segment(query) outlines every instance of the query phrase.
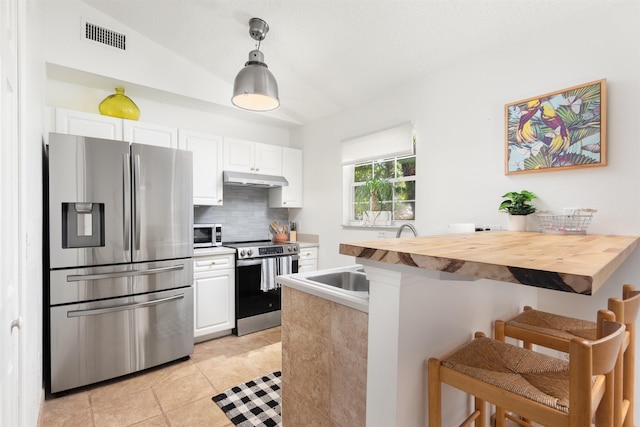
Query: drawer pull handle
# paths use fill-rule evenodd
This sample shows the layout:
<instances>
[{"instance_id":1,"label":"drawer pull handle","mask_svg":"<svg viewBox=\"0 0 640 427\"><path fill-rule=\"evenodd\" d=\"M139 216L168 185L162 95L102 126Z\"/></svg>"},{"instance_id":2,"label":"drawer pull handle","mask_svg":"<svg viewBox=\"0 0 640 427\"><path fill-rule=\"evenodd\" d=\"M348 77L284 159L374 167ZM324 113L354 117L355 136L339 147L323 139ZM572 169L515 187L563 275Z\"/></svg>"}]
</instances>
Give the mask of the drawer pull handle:
<instances>
[{"instance_id":1,"label":"drawer pull handle","mask_svg":"<svg viewBox=\"0 0 640 427\"><path fill-rule=\"evenodd\" d=\"M134 310L140 308L149 307L173 301L185 298L183 294L173 296L154 300L144 302L125 304L102 308L82 310L71 310L67 312L67 317L69 318L104 314L129 310Z\"/></svg>"},{"instance_id":2,"label":"drawer pull handle","mask_svg":"<svg viewBox=\"0 0 640 427\"><path fill-rule=\"evenodd\" d=\"M98 280L143 275L148 275L181 270L185 269L183 265L175 265L173 266L152 268L144 270L130 270L98 274L76 275L67 275L67 282L72 282L90 280Z\"/></svg>"},{"instance_id":3,"label":"drawer pull handle","mask_svg":"<svg viewBox=\"0 0 640 427\"><path fill-rule=\"evenodd\" d=\"M216 265L216 261L211 261L211 265Z\"/></svg>"}]
</instances>

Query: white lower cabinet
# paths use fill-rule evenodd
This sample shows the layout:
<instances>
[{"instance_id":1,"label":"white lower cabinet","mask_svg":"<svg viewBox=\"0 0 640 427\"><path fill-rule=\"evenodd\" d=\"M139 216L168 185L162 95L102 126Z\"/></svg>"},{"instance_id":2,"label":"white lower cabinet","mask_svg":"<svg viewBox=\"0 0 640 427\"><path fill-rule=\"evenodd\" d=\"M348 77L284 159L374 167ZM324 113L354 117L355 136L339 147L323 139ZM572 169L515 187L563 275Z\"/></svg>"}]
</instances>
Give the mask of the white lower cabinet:
<instances>
[{"instance_id":1,"label":"white lower cabinet","mask_svg":"<svg viewBox=\"0 0 640 427\"><path fill-rule=\"evenodd\" d=\"M233 254L194 256L194 337L196 342L204 340L206 336L233 329L235 325L235 263Z\"/></svg>"},{"instance_id":2,"label":"white lower cabinet","mask_svg":"<svg viewBox=\"0 0 640 427\"><path fill-rule=\"evenodd\" d=\"M318 256L318 246L314 247L301 247L299 254L298 271L299 273L313 271L317 270L318 268L317 260Z\"/></svg>"}]
</instances>

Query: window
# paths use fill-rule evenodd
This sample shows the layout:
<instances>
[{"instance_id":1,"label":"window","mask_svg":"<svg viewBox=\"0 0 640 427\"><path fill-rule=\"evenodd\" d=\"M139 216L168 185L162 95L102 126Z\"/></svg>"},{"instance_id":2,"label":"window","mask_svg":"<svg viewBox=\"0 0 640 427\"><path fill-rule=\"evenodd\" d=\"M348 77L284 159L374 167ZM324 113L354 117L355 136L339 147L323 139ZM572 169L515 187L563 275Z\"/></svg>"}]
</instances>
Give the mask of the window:
<instances>
[{"instance_id":1,"label":"window","mask_svg":"<svg viewBox=\"0 0 640 427\"><path fill-rule=\"evenodd\" d=\"M343 224L358 226L392 226L394 221L410 221L416 218L416 163L415 148L416 140L412 122L406 122L396 126L353 138L342 140L343 184Z\"/></svg>"},{"instance_id":2,"label":"window","mask_svg":"<svg viewBox=\"0 0 640 427\"><path fill-rule=\"evenodd\" d=\"M350 204L349 223L353 224L363 222L367 225L390 225L387 221L406 221L415 220L416 180L416 155L395 157L379 160L368 161L345 167L349 170ZM369 218L367 211L390 211L390 217L385 219Z\"/></svg>"}]
</instances>

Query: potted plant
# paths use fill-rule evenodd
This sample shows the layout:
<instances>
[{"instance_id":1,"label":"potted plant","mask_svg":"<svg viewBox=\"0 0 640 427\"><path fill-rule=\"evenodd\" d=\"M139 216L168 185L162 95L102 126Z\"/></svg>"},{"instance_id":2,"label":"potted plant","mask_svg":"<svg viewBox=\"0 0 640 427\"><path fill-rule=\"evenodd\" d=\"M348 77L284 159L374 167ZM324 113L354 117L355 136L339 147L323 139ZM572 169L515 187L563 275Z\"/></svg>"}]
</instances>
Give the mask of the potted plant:
<instances>
[{"instance_id":1,"label":"potted plant","mask_svg":"<svg viewBox=\"0 0 640 427\"><path fill-rule=\"evenodd\" d=\"M374 225L388 225L391 220L391 211L380 210L381 206L385 200L389 200L391 197L393 189L393 183L386 178L380 177L372 177L365 182L362 186L358 187L358 193L366 197L370 197L371 203L371 210L362 212L365 224Z\"/></svg>"},{"instance_id":2,"label":"potted plant","mask_svg":"<svg viewBox=\"0 0 640 427\"><path fill-rule=\"evenodd\" d=\"M535 194L527 190L523 190L520 192L511 191L501 196L506 199L502 201L499 207L499 211L503 211L509 213L509 229L513 231L526 231L526 221L527 215L535 212L536 208L531 205L531 201L537 198Z\"/></svg>"}]
</instances>

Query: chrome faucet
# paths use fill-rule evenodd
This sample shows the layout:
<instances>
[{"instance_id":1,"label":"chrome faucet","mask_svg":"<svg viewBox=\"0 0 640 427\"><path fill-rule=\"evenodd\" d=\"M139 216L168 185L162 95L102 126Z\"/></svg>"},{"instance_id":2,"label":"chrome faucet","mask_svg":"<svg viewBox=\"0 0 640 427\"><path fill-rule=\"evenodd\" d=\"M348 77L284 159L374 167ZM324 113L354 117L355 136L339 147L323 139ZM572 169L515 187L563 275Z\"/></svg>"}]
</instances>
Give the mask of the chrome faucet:
<instances>
[{"instance_id":1,"label":"chrome faucet","mask_svg":"<svg viewBox=\"0 0 640 427\"><path fill-rule=\"evenodd\" d=\"M396 234L396 238L398 238L401 236L402 232L405 227L410 229L413 233L414 236L417 237L417 232L415 228L412 224L406 223L400 226Z\"/></svg>"}]
</instances>

